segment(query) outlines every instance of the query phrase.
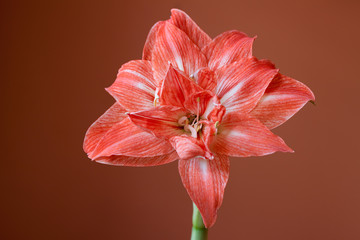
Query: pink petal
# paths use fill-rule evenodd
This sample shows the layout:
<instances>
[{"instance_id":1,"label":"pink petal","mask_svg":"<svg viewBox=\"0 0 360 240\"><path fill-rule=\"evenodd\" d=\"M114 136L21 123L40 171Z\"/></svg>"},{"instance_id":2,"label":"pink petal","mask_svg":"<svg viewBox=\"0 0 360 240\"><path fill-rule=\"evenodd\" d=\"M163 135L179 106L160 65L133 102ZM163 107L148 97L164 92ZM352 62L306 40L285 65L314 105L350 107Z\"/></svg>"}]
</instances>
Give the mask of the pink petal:
<instances>
[{"instance_id":1,"label":"pink petal","mask_svg":"<svg viewBox=\"0 0 360 240\"><path fill-rule=\"evenodd\" d=\"M102 157L95 160L96 161L100 163L111 165L123 166L144 167L152 166L156 166L172 162L178 159L179 158L176 152L172 151L173 152L164 155L152 157L133 157L118 155L114 155L107 157Z\"/></svg>"},{"instance_id":2,"label":"pink petal","mask_svg":"<svg viewBox=\"0 0 360 240\"><path fill-rule=\"evenodd\" d=\"M206 56L209 61L208 66L213 70L220 68L223 66L252 57L252 48L253 42L255 38L250 38L245 34L236 30L232 31L225 32L216 37L209 45L205 46L202 50Z\"/></svg>"},{"instance_id":3,"label":"pink petal","mask_svg":"<svg viewBox=\"0 0 360 240\"><path fill-rule=\"evenodd\" d=\"M94 150L98 143L106 133L108 131L116 124L122 121L126 116L125 112L127 111L121 107L116 101L109 109L90 126L86 133L83 146L84 151L89 154L90 153Z\"/></svg>"},{"instance_id":4,"label":"pink petal","mask_svg":"<svg viewBox=\"0 0 360 240\"><path fill-rule=\"evenodd\" d=\"M202 131L201 138L206 148L209 152L211 151L209 147L213 141L213 140L217 133L217 129L216 126L219 125L214 122L206 120L203 120L201 121L202 125Z\"/></svg>"},{"instance_id":5,"label":"pink petal","mask_svg":"<svg viewBox=\"0 0 360 240\"><path fill-rule=\"evenodd\" d=\"M156 79L160 81L165 77L170 62L173 66L182 71L188 76L190 76L196 72L200 68L207 66L206 58L200 50L189 38L185 33L170 23L166 22L160 25L157 34L156 42L152 54L152 60L155 80Z\"/></svg>"},{"instance_id":6,"label":"pink petal","mask_svg":"<svg viewBox=\"0 0 360 240\"><path fill-rule=\"evenodd\" d=\"M184 103L185 108L191 112L191 113L195 114L200 117L201 116L205 113L206 109L207 109L214 106L213 104L212 97L216 98L212 92L208 91L199 91L201 92L194 93L187 97Z\"/></svg>"},{"instance_id":7,"label":"pink petal","mask_svg":"<svg viewBox=\"0 0 360 240\"><path fill-rule=\"evenodd\" d=\"M208 160L200 158L195 158L187 160L179 160L179 172L183 183L191 199L197 206L203 218L205 226L209 228L216 222L217 212L222 203L225 188L229 175L229 160L227 156L223 155L218 155L212 160Z\"/></svg>"},{"instance_id":8,"label":"pink petal","mask_svg":"<svg viewBox=\"0 0 360 240\"><path fill-rule=\"evenodd\" d=\"M129 112L144 110L150 108L154 106L154 101L155 91L157 83L155 81L153 77L152 68L151 62L142 60L137 60L135 61L131 61L123 65L119 71L116 81L108 88L106 89L117 101L123 107Z\"/></svg>"},{"instance_id":9,"label":"pink petal","mask_svg":"<svg viewBox=\"0 0 360 240\"><path fill-rule=\"evenodd\" d=\"M194 74L194 79L197 84L205 90L214 91L217 85L217 79L214 71L213 71L208 68L203 68Z\"/></svg>"},{"instance_id":10,"label":"pink petal","mask_svg":"<svg viewBox=\"0 0 360 240\"><path fill-rule=\"evenodd\" d=\"M203 119L211 120L214 123L218 121L220 123L222 119L222 118L226 112L226 108L222 105L221 105L220 101L216 95L214 95L210 100L207 105L206 109L202 116Z\"/></svg>"},{"instance_id":11,"label":"pink petal","mask_svg":"<svg viewBox=\"0 0 360 240\"><path fill-rule=\"evenodd\" d=\"M95 149L89 156L92 159L97 159L103 157L107 157L113 155L122 155L136 157L150 157L157 156L170 153L173 149L171 145L166 141L162 139L158 138L134 125L129 118L125 118L122 122L115 124L104 136L99 142Z\"/></svg>"},{"instance_id":12,"label":"pink petal","mask_svg":"<svg viewBox=\"0 0 360 240\"><path fill-rule=\"evenodd\" d=\"M270 129L272 129L280 125L286 121L291 117L304 106L307 102L311 100L315 100L314 94L312 92L309 88L300 82L281 74L277 74L276 76L269 85L264 94L257 105L250 113L250 115L258 119L266 126Z\"/></svg>"},{"instance_id":13,"label":"pink petal","mask_svg":"<svg viewBox=\"0 0 360 240\"><path fill-rule=\"evenodd\" d=\"M196 23L184 12L178 9L172 9L171 12L171 16L170 23L171 23L186 33L187 35L200 49L211 42L211 38L203 31L202 31Z\"/></svg>"},{"instance_id":14,"label":"pink petal","mask_svg":"<svg viewBox=\"0 0 360 240\"><path fill-rule=\"evenodd\" d=\"M160 22L155 23L151 29L148 35L144 46L142 59L151 61L152 53L155 44L158 31L161 25L162 25L166 22L162 21L158 21Z\"/></svg>"},{"instance_id":15,"label":"pink petal","mask_svg":"<svg viewBox=\"0 0 360 240\"><path fill-rule=\"evenodd\" d=\"M176 150L178 154L180 159L187 160L196 157L201 157L209 159L213 159L213 155L205 146L201 140L190 136L177 136L170 138L170 142L175 150Z\"/></svg>"},{"instance_id":16,"label":"pink petal","mask_svg":"<svg viewBox=\"0 0 360 240\"><path fill-rule=\"evenodd\" d=\"M192 80L184 75L176 69L175 70L171 64L166 76L163 82L161 89L160 99L159 100L161 105L169 105L181 107L184 107L184 103L186 99L188 99L190 95L196 92L204 90L199 86Z\"/></svg>"},{"instance_id":17,"label":"pink petal","mask_svg":"<svg viewBox=\"0 0 360 240\"><path fill-rule=\"evenodd\" d=\"M184 134L183 126L179 126L178 120L182 117L186 115L186 110L182 108L170 106L160 106L150 110L133 113L130 113L129 116L131 120L134 124L158 137L166 138L170 138L170 137Z\"/></svg>"},{"instance_id":18,"label":"pink petal","mask_svg":"<svg viewBox=\"0 0 360 240\"><path fill-rule=\"evenodd\" d=\"M258 120L246 114L231 113L225 115L223 122L219 125L217 135L216 135L211 148L214 152L231 156L238 157L259 156L271 154L277 151L286 152L293 152L284 142L282 139L274 134Z\"/></svg>"},{"instance_id":19,"label":"pink petal","mask_svg":"<svg viewBox=\"0 0 360 240\"><path fill-rule=\"evenodd\" d=\"M222 105L226 107L226 112L238 111L245 113L250 112L257 104L269 84L278 71L277 69L273 69L272 65L265 61L259 61L255 58L251 58L244 61L228 65L222 68L217 71L218 78L218 82L216 90L216 94L220 99Z\"/></svg>"}]
</instances>

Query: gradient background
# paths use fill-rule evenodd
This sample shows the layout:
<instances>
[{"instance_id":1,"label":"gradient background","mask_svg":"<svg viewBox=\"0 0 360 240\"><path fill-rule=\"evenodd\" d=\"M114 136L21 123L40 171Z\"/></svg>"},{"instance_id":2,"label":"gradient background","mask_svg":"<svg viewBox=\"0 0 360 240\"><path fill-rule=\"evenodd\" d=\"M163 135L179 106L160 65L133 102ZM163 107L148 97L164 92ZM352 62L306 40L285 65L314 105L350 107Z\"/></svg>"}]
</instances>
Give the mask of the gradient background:
<instances>
[{"instance_id":1,"label":"gradient background","mask_svg":"<svg viewBox=\"0 0 360 240\"><path fill-rule=\"evenodd\" d=\"M149 30L156 21L169 18L171 7L183 8L212 38L226 30L237 29L258 37L253 48L256 57L272 59L283 73L304 82L315 92L317 106L309 104L287 123L274 130L295 150L294 154L277 153L270 156L254 158L232 159L230 177L222 206L219 211L217 223L210 230L209 239L280 240L351 240L360 239L360 227L359 98L360 2L355 0L331 1L242 1L178 1L117 0L113 1L9 1L0 3L1 36L1 142L0 239L190 239L192 205L178 175L176 162L163 166L148 168L114 167L91 162L82 150L82 141L87 128L115 101L103 90L114 81L118 68L127 61L141 58L142 48Z\"/></svg>"}]
</instances>

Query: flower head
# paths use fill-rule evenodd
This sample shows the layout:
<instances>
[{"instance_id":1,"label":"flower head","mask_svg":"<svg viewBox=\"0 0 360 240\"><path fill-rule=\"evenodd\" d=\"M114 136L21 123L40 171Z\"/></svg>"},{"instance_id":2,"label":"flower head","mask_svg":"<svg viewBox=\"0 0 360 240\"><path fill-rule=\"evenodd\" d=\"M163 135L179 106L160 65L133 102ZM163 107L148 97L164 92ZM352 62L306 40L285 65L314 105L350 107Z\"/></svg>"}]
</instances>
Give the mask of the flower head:
<instances>
[{"instance_id":1,"label":"flower head","mask_svg":"<svg viewBox=\"0 0 360 240\"><path fill-rule=\"evenodd\" d=\"M182 11L173 8L170 20L157 22L150 31L144 47L142 60L131 61L123 65L119 71L115 82L107 90L116 100L115 104L90 127L85 137L84 148L90 158L102 163L125 166L154 166L178 160L181 179L190 197L201 213L206 227L211 227L215 222L218 210L222 202L224 191L229 175L229 156L240 157L268 155L277 151L292 152L282 139L274 134L270 130L282 124L298 111L310 100L314 100L314 96L310 89L303 84L280 73L270 61L257 59L252 56L252 47L254 39L239 31L228 31L212 39L205 33Z\"/></svg>"}]
</instances>

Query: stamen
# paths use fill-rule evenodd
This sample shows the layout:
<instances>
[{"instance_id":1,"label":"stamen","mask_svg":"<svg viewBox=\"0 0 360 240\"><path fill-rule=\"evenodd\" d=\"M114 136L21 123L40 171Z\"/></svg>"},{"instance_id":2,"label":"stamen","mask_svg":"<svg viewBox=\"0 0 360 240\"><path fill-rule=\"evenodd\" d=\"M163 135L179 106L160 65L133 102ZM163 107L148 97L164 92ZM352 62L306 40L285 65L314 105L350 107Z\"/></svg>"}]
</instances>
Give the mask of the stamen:
<instances>
[{"instance_id":1,"label":"stamen","mask_svg":"<svg viewBox=\"0 0 360 240\"><path fill-rule=\"evenodd\" d=\"M159 93L159 88L156 88L155 92L154 103L154 107L156 107L156 106L159 102L159 98L158 91Z\"/></svg>"},{"instance_id":2,"label":"stamen","mask_svg":"<svg viewBox=\"0 0 360 240\"><path fill-rule=\"evenodd\" d=\"M202 126L201 122L199 125L199 123L195 125L197 126L195 128L198 133L200 129L201 131Z\"/></svg>"},{"instance_id":3,"label":"stamen","mask_svg":"<svg viewBox=\"0 0 360 240\"><path fill-rule=\"evenodd\" d=\"M199 117L200 105L200 97L197 97L196 102L197 100L197 116L196 121L198 122L199 121Z\"/></svg>"},{"instance_id":4,"label":"stamen","mask_svg":"<svg viewBox=\"0 0 360 240\"><path fill-rule=\"evenodd\" d=\"M191 132L191 136L195 138L197 138L197 132L193 127L189 125L185 125L184 128L185 131L190 131Z\"/></svg>"},{"instance_id":5,"label":"stamen","mask_svg":"<svg viewBox=\"0 0 360 240\"><path fill-rule=\"evenodd\" d=\"M214 135L217 135L218 131L218 129L219 121L216 121L215 124L215 130Z\"/></svg>"}]
</instances>

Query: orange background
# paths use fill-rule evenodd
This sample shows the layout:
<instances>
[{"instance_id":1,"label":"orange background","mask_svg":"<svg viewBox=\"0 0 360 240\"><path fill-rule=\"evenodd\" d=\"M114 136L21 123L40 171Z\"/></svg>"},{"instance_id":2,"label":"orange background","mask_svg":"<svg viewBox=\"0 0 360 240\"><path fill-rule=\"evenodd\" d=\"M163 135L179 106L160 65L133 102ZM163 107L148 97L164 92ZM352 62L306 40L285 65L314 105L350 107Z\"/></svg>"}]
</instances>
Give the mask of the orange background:
<instances>
[{"instance_id":1,"label":"orange background","mask_svg":"<svg viewBox=\"0 0 360 240\"><path fill-rule=\"evenodd\" d=\"M0 3L1 36L1 101L2 141L0 177L1 183L0 212L1 216L0 239L190 239L192 204L180 180L175 162L164 166L147 168L114 167L91 162L82 150L82 141L87 128L115 101L103 90L114 81L118 68L127 61L141 58L142 48L149 30L156 21L169 18L171 7L183 8L212 38L226 30L237 29L258 37L253 48L256 57L271 59L283 73L304 82L315 92L317 106L309 104L285 124L274 130L295 150L294 154L277 153L271 156L231 160L230 178L215 226L209 230L209 239L280 240L343 240L360 239L359 89L360 2L355 0L331 1L232 1L228 0L210 1L155 1L139 0L117 1L9 1Z\"/></svg>"}]
</instances>

